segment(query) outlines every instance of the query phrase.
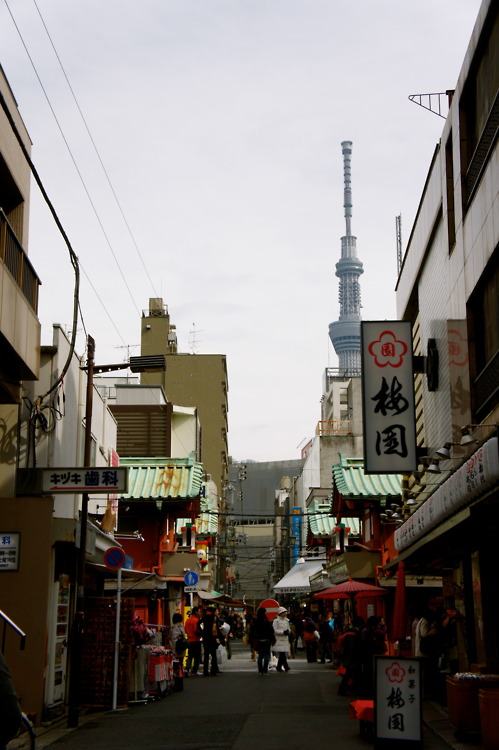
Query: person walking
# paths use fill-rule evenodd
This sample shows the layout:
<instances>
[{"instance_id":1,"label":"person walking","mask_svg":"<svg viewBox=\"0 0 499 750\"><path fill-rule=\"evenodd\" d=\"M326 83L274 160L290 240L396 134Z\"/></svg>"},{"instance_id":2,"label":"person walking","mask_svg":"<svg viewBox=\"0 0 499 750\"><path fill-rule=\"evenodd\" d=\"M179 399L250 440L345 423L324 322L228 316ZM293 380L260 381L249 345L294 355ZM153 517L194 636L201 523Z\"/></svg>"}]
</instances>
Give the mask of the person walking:
<instances>
[{"instance_id":1,"label":"person walking","mask_svg":"<svg viewBox=\"0 0 499 750\"><path fill-rule=\"evenodd\" d=\"M186 676L196 676L201 662L201 637L202 631L200 627L200 620L198 607L194 606L192 609L185 623L185 630L188 642L188 651L186 667Z\"/></svg>"},{"instance_id":2,"label":"person walking","mask_svg":"<svg viewBox=\"0 0 499 750\"><path fill-rule=\"evenodd\" d=\"M217 649L220 642L220 637L218 625L213 607L207 607L206 612L201 621L203 649L204 649L203 668L203 675L206 677L210 675L215 677L219 671L217 661Z\"/></svg>"},{"instance_id":3,"label":"person walking","mask_svg":"<svg viewBox=\"0 0 499 750\"><path fill-rule=\"evenodd\" d=\"M256 617L251 625L250 632L250 640L254 649L258 654L257 664L259 674L267 674L271 651L271 647L275 642L275 637L274 630L271 623L266 616L266 608L260 607L257 611Z\"/></svg>"},{"instance_id":4,"label":"person walking","mask_svg":"<svg viewBox=\"0 0 499 750\"><path fill-rule=\"evenodd\" d=\"M287 657L289 649L289 644L290 622L287 616L287 611L285 607L279 607L277 616L272 623L275 636L275 642L274 651L278 657L277 666L276 668L278 672L288 672L290 668L287 661Z\"/></svg>"},{"instance_id":5,"label":"person walking","mask_svg":"<svg viewBox=\"0 0 499 750\"><path fill-rule=\"evenodd\" d=\"M361 658L360 631L364 626L364 622L362 618L354 618L353 624L347 627L339 639L338 646L340 653L340 669L342 674L342 678L338 690L338 694L343 696L355 694L359 689L361 669Z\"/></svg>"},{"instance_id":6,"label":"person walking","mask_svg":"<svg viewBox=\"0 0 499 750\"><path fill-rule=\"evenodd\" d=\"M317 652L319 636L315 623L310 617L306 617L304 621L303 632L303 636L302 636L305 647L307 660L308 663L312 663L317 662Z\"/></svg>"},{"instance_id":7,"label":"person walking","mask_svg":"<svg viewBox=\"0 0 499 750\"><path fill-rule=\"evenodd\" d=\"M327 659L328 663L332 662L332 652L333 632L327 619L321 614L319 614L318 622L319 642L319 654L321 663L325 664Z\"/></svg>"}]
</instances>

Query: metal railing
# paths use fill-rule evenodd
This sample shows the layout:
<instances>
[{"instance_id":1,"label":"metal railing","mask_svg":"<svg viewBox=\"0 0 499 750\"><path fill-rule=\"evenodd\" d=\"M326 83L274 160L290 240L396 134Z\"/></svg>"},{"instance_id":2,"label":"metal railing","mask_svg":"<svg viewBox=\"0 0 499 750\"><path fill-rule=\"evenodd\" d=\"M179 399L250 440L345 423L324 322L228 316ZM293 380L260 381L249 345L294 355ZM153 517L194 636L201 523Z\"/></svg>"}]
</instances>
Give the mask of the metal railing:
<instances>
[{"instance_id":1,"label":"metal railing","mask_svg":"<svg viewBox=\"0 0 499 750\"><path fill-rule=\"evenodd\" d=\"M23 248L10 224L4 211L0 208L0 262L2 262L11 274L35 313L37 313L38 301L38 291L41 283Z\"/></svg>"},{"instance_id":2,"label":"metal railing","mask_svg":"<svg viewBox=\"0 0 499 750\"><path fill-rule=\"evenodd\" d=\"M4 612L0 608L0 619L3 623L2 644L2 653L6 652L5 651L5 645L6 641L7 627L9 627L13 630L19 635L20 639L20 649L24 651L26 639L26 633Z\"/></svg>"},{"instance_id":3,"label":"metal railing","mask_svg":"<svg viewBox=\"0 0 499 750\"><path fill-rule=\"evenodd\" d=\"M349 420L322 420L318 422L316 429L316 435L319 436L347 435L352 433L352 420L348 419Z\"/></svg>"}]
</instances>

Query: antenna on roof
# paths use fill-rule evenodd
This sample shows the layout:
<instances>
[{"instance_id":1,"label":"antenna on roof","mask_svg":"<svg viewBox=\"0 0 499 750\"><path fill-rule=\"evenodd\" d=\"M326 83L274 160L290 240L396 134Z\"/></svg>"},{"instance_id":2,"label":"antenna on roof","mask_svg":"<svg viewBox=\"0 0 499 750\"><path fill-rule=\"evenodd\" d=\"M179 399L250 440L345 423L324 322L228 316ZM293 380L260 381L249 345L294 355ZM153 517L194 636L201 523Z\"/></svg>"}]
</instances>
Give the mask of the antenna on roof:
<instances>
[{"instance_id":1,"label":"antenna on roof","mask_svg":"<svg viewBox=\"0 0 499 750\"><path fill-rule=\"evenodd\" d=\"M396 231L396 238L397 260L397 271L399 275L401 270L403 257L402 250L402 242L401 219L401 213L395 217Z\"/></svg>"},{"instance_id":2,"label":"antenna on roof","mask_svg":"<svg viewBox=\"0 0 499 750\"><path fill-rule=\"evenodd\" d=\"M196 329L196 325L193 321L192 328L189 332L189 338L188 340L190 352L192 354L196 354L199 352L197 351L200 341L200 335L204 331Z\"/></svg>"}]
</instances>

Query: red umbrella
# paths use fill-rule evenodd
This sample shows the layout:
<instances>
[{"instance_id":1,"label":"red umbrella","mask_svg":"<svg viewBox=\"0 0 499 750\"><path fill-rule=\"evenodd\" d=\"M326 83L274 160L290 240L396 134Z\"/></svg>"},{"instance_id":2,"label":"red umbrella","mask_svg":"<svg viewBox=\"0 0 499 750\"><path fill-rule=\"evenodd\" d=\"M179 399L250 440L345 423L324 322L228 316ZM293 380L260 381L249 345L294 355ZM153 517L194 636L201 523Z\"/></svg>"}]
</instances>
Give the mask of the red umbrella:
<instances>
[{"instance_id":1,"label":"red umbrella","mask_svg":"<svg viewBox=\"0 0 499 750\"><path fill-rule=\"evenodd\" d=\"M407 612L406 597L405 574L405 566L402 560L398 565L396 586L391 636L393 641L404 639L407 635Z\"/></svg>"},{"instance_id":2,"label":"red umbrella","mask_svg":"<svg viewBox=\"0 0 499 750\"><path fill-rule=\"evenodd\" d=\"M328 588L313 595L313 599L348 599L357 598L357 596L381 596L386 593L383 588L364 582L354 580L350 578L346 581Z\"/></svg>"}]
</instances>

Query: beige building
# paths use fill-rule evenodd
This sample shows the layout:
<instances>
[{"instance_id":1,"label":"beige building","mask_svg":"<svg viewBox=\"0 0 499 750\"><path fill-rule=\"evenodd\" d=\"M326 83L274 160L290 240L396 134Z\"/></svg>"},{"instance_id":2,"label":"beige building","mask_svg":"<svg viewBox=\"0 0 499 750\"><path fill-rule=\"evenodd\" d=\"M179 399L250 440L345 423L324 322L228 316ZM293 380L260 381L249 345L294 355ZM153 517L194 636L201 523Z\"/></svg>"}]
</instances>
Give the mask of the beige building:
<instances>
[{"instance_id":1,"label":"beige building","mask_svg":"<svg viewBox=\"0 0 499 750\"><path fill-rule=\"evenodd\" d=\"M16 131L28 154L31 147L31 141L18 111L16 101L0 66L0 373L0 608L27 633L26 648L21 652L19 640L11 628L6 628L6 640L2 647L20 693L25 710L30 710L41 703L41 685L28 677L42 673L46 666L45 653L37 647L46 641L47 586L46 581L50 552L49 535L52 512L52 499L15 497L15 487L18 445L18 418L20 406L22 382L37 380L40 367L40 325L37 314L39 279L28 259L27 250L30 186L30 169L16 136ZM36 623L32 613L37 612Z\"/></svg>"},{"instance_id":2,"label":"beige building","mask_svg":"<svg viewBox=\"0 0 499 750\"><path fill-rule=\"evenodd\" d=\"M228 380L225 354L178 354L175 326L171 324L168 309L161 298L151 298L149 302L149 309L144 311L141 324L141 356L166 354L166 373L143 373L140 380L143 385L162 384L169 402L185 407L196 407L201 426L201 454L198 459L217 486L218 494L222 495L228 474L228 397Z\"/></svg>"}]
</instances>

